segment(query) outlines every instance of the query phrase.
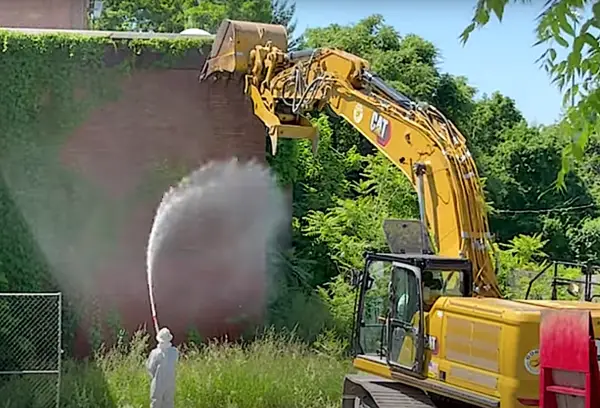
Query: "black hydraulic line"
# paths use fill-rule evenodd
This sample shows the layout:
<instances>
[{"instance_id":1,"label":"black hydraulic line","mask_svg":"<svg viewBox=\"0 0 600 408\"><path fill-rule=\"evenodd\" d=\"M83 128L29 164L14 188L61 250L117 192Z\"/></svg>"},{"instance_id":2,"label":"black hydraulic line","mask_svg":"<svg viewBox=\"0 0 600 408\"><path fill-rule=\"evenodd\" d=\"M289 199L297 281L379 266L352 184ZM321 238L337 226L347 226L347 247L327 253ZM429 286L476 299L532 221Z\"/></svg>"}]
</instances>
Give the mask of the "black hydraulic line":
<instances>
[{"instance_id":1,"label":"black hydraulic line","mask_svg":"<svg viewBox=\"0 0 600 408\"><path fill-rule=\"evenodd\" d=\"M287 53L287 56L290 61L296 61L302 59L304 59L310 57L317 52L318 52L318 49L305 49L307 50L292 51Z\"/></svg>"},{"instance_id":2,"label":"black hydraulic line","mask_svg":"<svg viewBox=\"0 0 600 408\"><path fill-rule=\"evenodd\" d=\"M385 96L401 106L405 109L410 110L414 107L414 103L411 99L399 92L389 85L374 73L365 70L362 74L363 80ZM312 57L319 52L319 49L305 49L307 50L291 51L286 54L288 58L292 62Z\"/></svg>"},{"instance_id":3,"label":"black hydraulic line","mask_svg":"<svg viewBox=\"0 0 600 408\"><path fill-rule=\"evenodd\" d=\"M368 71L363 71L363 79L377 90L390 99L404 108L410 110L413 108L414 104L409 98L396 90L387 84L379 77L375 74Z\"/></svg>"}]
</instances>

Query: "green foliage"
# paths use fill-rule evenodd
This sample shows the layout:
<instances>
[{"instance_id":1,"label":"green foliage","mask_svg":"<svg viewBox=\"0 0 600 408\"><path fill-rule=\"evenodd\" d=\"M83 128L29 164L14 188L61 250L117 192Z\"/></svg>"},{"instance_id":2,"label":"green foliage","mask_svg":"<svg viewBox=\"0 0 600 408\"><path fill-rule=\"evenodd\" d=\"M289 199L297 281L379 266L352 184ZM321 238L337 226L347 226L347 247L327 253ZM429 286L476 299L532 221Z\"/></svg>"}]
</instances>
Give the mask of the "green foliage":
<instances>
[{"instance_id":1,"label":"green foliage","mask_svg":"<svg viewBox=\"0 0 600 408\"><path fill-rule=\"evenodd\" d=\"M187 27L197 27L202 28L212 33L215 33L222 20L228 18L236 20L245 19L251 21L269 23L272 18L272 5L270 0L234 0L225 2L216 0L193 2L193 6L190 5L184 6L184 18Z\"/></svg>"},{"instance_id":2,"label":"green foliage","mask_svg":"<svg viewBox=\"0 0 600 408\"><path fill-rule=\"evenodd\" d=\"M532 236L519 235L511 239L508 244L501 245L497 250L499 257L499 263L498 280L503 293L509 299L513 298L520 299L524 298L526 289L529 281L541 267L540 262L549 256L542 250L546 244L542 239L540 234ZM545 287L546 294L550 295ZM500 247L505 248L502 251Z\"/></svg>"},{"instance_id":3,"label":"green foliage","mask_svg":"<svg viewBox=\"0 0 600 408\"><path fill-rule=\"evenodd\" d=\"M563 157L557 181L559 187L564 187L566 181L565 176L574 168L574 162L582 162L584 152L590 140L599 134L600 89L597 84L600 77L600 43L598 39L598 28L600 28L600 2L588 0L556 0L546 2L537 21L536 32L538 40L537 45L544 45L545 49L539 59L541 65L564 94L563 103L568 111L561 123L562 132L570 136L570 142L563 152ZM488 0L478 2L471 24L465 29L461 36L463 43L467 41L474 29L486 25L489 21L492 11L501 22L505 7L510 3L529 2L524 0Z\"/></svg>"},{"instance_id":4,"label":"green foliage","mask_svg":"<svg viewBox=\"0 0 600 408\"><path fill-rule=\"evenodd\" d=\"M528 131L524 118L516 107L514 100L495 92L489 97L485 94L482 99L476 103L473 109L468 131L469 138L468 141L470 149L477 155L484 153L489 153L500 143L506 140L506 131L514 128L519 125L524 125L521 129Z\"/></svg>"},{"instance_id":5,"label":"green foliage","mask_svg":"<svg viewBox=\"0 0 600 408\"><path fill-rule=\"evenodd\" d=\"M545 271L536 281L532 283L528 299L550 299L552 295L552 275L556 271L558 278L575 279L581 278L581 272L579 268L570 267L560 264L554 268L549 262L548 256L544 249L547 241L543 240L540 233L532 236L520 235L510 240L508 244L502 246L506 249L499 252L499 266L498 279L506 299L524 299L530 283L539 272ZM557 287L557 300L575 300L568 293L565 286Z\"/></svg>"},{"instance_id":6,"label":"green foliage","mask_svg":"<svg viewBox=\"0 0 600 408\"><path fill-rule=\"evenodd\" d=\"M337 198L345 196L351 190L350 181L346 179L346 174L359 169L361 157L354 146L347 151L342 153L334 147L334 131L326 115L322 114L313 120L313 124L318 127L320 136L319 145L319 151L316 157L312 152L310 142L303 140L299 146L296 167L297 176L293 182L299 187L294 192L296 214L301 216L312 210L319 210L331 207Z\"/></svg>"},{"instance_id":7,"label":"green foliage","mask_svg":"<svg viewBox=\"0 0 600 408\"><path fill-rule=\"evenodd\" d=\"M11 284L13 290L40 290L41 274L48 274L48 264L44 253L47 248L40 248L39 236L33 236L30 227L33 220L26 218L42 205L54 208L60 207L60 202L75 197L60 196L60 184L76 182L74 178L58 164L58 149L65 138L93 106L111 95L112 87L104 82L111 77L111 71L102 71L102 57L109 40L101 38L71 37L60 35L34 36L4 32L0 32L0 39L3 44L0 68L0 84L4 90L0 96L0 123L1 167L3 176L2 205L6 207L2 214L1 221L6 227L3 232L11 243L2 246L0 257L0 276L4 275ZM80 223L82 214L69 214L65 224ZM59 190L49 195L48 188ZM76 87L79 92L84 98L75 95ZM52 217L62 217L58 213Z\"/></svg>"},{"instance_id":8,"label":"green foliage","mask_svg":"<svg viewBox=\"0 0 600 408\"><path fill-rule=\"evenodd\" d=\"M311 211L307 217L307 225L304 231L307 235L326 245L329 249L332 258L340 268L342 272L360 268L363 262L363 254L366 250L385 252L387 245L382 231L383 220L387 218L414 218L418 215L416 200L416 195L405 176L398 171L388 160L381 155L366 157L367 167L361 176L365 177L359 182L353 183L354 196L352 198L338 199L336 205L325 211Z\"/></svg>"},{"instance_id":9,"label":"green foliage","mask_svg":"<svg viewBox=\"0 0 600 408\"><path fill-rule=\"evenodd\" d=\"M185 25L184 6L194 5L194 1L180 0L175 1L167 0L105 0L103 3L103 10L100 18L92 22L93 28L101 30L132 31L181 32Z\"/></svg>"},{"instance_id":10,"label":"green foliage","mask_svg":"<svg viewBox=\"0 0 600 408\"><path fill-rule=\"evenodd\" d=\"M549 213L544 210L590 205L594 200L586 183L578 174L573 173L569 175L569 182L562 191L554 189L556 169L561 163L561 143L555 132L541 129L530 128L523 121L518 124L498 129L497 143L489 145L484 144L486 151L478 153L478 163L486 178L486 189L495 209L503 209L492 214L492 227L500 240L504 241L517 234L534 234L542 231L545 227L549 227L548 214L565 229L567 225L575 225L584 217L594 213L593 207L577 211L553 211ZM549 250L553 256L562 257L568 254L561 242L553 242ZM489 129L494 130L495 122Z\"/></svg>"},{"instance_id":11,"label":"green foliage","mask_svg":"<svg viewBox=\"0 0 600 408\"><path fill-rule=\"evenodd\" d=\"M0 237L0 291L4 292L21 291L31 291L47 289L46 280L50 279L49 266L45 261L40 249L29 228L11 197L10 193L3 179L0 189L0 225L2 233Z\"/></svg>"},{"instance_id":12,"label":"green foliage","mask_svg":"<svg viewBox=\"0 0 600 408\"><path fill-rule=\"evenodd\" d=\"M279 177L280 183L285 186L291 186L294 199L292 224L294 245L293 262L303 265L310 270L301 273L309 276L307 282L313 286L326 282L336 273L326 246L303 233L307 223L307 217L311 211L320 211L332 207L338 198L348 196L352 185L346 176L360 169L361 157L353 146L344 155L335 146L334 133L330 122L326 115L322 114L312 120L319 129L320 136L318 156L313 154L311 144L307 141L281 141L278 149L279 153L274 157L268 156L269 162Z\"/></svg>"},{"instance_id":13,"label":"green foliage","mask_svg":"<svg viewBox=\"0 0 600 408\"><path fill-rule=\"evenodd\" d=\"M597 261L600 257L600 218L588 218L583 221L580 228L569 230L567 236L571 247L574 254L579 261L597 263Z\"/></svg>"},{"instance_id":14,"label":"green foliage","mask_svg":"<svg viewBox=\"0 0 600 408\"><path fill-rule=\"evenodd\" d=\"M343 339L349 340L353 324L355 304L356 300L356 291L348 282L345 275L341 274L322 287L318 288L319 295L323 301L327 306L332 318L332 326L331 331L325 338L330 339L335 336L339 336Z\"/></svg>"},{"instance_id":15,"label":"green foliage","mask_svg":"<svg viewBox=\"0 0 600 408\"><path fill-rule=\"evenodd\" d=\"M542 241L540 233L533 236L528 236L521 234L510 240L508 245L505 245L507 249L504 254L512 257L514 261L518 265L525 265L539 259L546 258L548 255L542 250L547 243L547 241Z\"/></svg>"},{"instance_id":16,"label":"green foliage","mask_svg":"<svg viewBox=\"0 0 600 408\"><path fill-rule=\"evenodd\" d=\"M102 13L99 18L92 21L93 28L103 30L179 33L186 28L199 28L215 34L223 19L243 20L266 23L280 24L286 26L292 47L297 43L292 38L295 27L294 15L295 11L295 3L290 3L286 0L205 0L201 1L193 0L104 0Z\"/></svg>"},{"instance_id":17,"label":"green foliage","mask_svg":"<svg viewBox=\"0 0 600 408\"><path fill-rule=\"evenodd\" d=\"M476 89L468 84L467 78L460 76L455 76L445 73L440 75L436 91L433 97L432 103L448 116L455 124L460 129L467 134L471 134L470 127L470 123L473 118L477 116L474 112L476 105L473 100L476 93Z\"/></svg>"}]
</instances>

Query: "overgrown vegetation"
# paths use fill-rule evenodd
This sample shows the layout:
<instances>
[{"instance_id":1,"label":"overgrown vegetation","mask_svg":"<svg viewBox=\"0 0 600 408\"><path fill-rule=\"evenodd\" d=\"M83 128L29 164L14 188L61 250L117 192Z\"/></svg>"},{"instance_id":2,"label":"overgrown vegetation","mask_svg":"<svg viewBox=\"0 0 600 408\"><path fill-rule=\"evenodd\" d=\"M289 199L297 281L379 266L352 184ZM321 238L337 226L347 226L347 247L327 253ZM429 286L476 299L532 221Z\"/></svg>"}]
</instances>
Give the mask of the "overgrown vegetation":
<instances>
[{"instance_id":1,"label":"overgrown vegetation","mask_svg":"<svg viewBox=\"0 0 600 408\"><path fill-rule=\"evenodd\" d=\"M277 297L270 306L268 326L295 331L296 342L270 337L246 346L221 345L187 350L180 369L178 404L186 406L268 407L295 406L338 406L342 374L349 368L342 360L347 348L355 296L349 283L350 271L361 267L364 250L387 250L381 226L383 218L417 218L416 196L408 180L345 122L322 112L312 117L321 134L319 156L313 156L309 142L281 141L277 157L267 156L282 185L293 188L293 247L279 254L278 263L284 271ZM499 257L498 277L507 298L523 298L527 281L551 259L594 261L600 254L600 168L597 157L600 141L593 131L584 138L591 153L571 164L562 190L555 189L556 174L565 163L563 151L572 141L563 131L563 123L547 126L529 126L512 99L498 93L475 99L476 91L465 78L440 71L436 46L415 34L402 36L378 14L348 26L333 25L308 30L295 45L299 47L337 47L366 58L383 79L412 98L436 105L464 132L483 178ZM65 246L40 249L28 216L36 213L35 206L47 205L46 191L37 188L42 177L57 193L55 200L76 200L87 187L82 179L57 165L56 146L94 107L118 95L113 84L115 76L126 75L134 59L108 70L103 63L104 49L115 46L109 39L62 36L29 37L1 32L3 47L0 62L0 144L0 163L4 185L0 190L0 291L30 291L52 289L47 260L40 253L54 254L62 265L69 265L68 244L83 239L77 235L80 214L54 214L75 227L56 232ZM93 24L101 29L122 30L179 31L187 27L201 27L213 32L222 17L281 23L293 27L293 6L264 0L173 2L139 0L135 1L105 1L104 14ZM87 363L67 363L63 380L63 406L145 406L147 399L147 378L143 368L144 342L138 338L130 349L117 348ZM124 44L136 53L148 47L171 55L199 45L193 42L170 43L137 41ZM533 298L549 298L548 277L542 278L532 291ZM109 234L103 214L96 214L94 234ZM101 258L93 252L80 267L92 268ZM598 71L599 62L589 57L586 69ZM575 276L577 270L560 269L562 275ZM30 186L16 194L15 185ZM83 100L76 97L83 85ZM74 322L64 330L70 335Z\"/></svg>"},{"instance_id":2,"label":"overgrown vegetation","mask_svg":"<svg viewBox=\"0 0 600 408\"><path fill-rule=\"evenodd\" d=\"M190 345L184 349L178 367L178 379L176 393L176 406L195 408L231 407L242 408L266 407L331 408L339 406L343 377L350 369L350 365L325 354L313 351L306 344L291 336L267 333L261 339L245 347L232 344L210 344L206 346ZM61 407L68 408L92 407L96 408L139 407L148 406L149 378L145 366L149 336L138 333L130 343L119 344L116 348L106 352L100 351L95 360L82 363L67 362L63 370L61 390ZM44 395L40 387L53 383L29 377L0 388L4 408L36 407L35 395Z\"/></svg>"}]
</instances>

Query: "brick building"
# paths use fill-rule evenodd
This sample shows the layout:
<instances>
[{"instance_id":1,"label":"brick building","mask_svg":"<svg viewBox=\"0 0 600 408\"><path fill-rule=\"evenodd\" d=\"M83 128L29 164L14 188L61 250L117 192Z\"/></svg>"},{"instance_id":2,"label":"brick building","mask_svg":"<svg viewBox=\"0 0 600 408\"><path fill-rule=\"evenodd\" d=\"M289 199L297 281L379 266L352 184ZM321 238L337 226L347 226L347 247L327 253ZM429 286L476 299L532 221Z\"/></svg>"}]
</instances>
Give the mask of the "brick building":
<instances>
[{"instance_id":1,"label":"brick building","mask_svg":"<svg viewBox=\"0 0 600 408\"><path fill-rule=\"evenodd\" d=\"M92 0L0 0L0 27L44 28L67 29L86 29L88 11Z\"/></svg>"},{"instance_id":2,"label":"brick building","mask_svg":"<svg viewBox=\"0 0 600 408\"><path fill-rule=\"evenodd\" d=\"M123 327L132 332L142 324L151 327L145 264L148 235L156 209L168 182L161 191L152 192L142 203L132 207L127 203L148 181L148 169L161 162L192 168L211 160L226 159L236 156L243 160L252 158L265 159L266 142L264 126L254 115L239 82L198 83L198 71L194 69L174 69L165 71L141 71L122 82L120 99L99 108L72 135L63 147L61 160L70 169L83 176L123 211L125 222L117 228L116 252L97 269L80 272L93 274L95 293L102 309L113 308L118 310ZM202 260L192 257L186 266L176 259L168 260L156 273L156 297L161 321L169 326L180 342L191 327L196 327L204 335L220 335L224 329L233 337L241 328L219 325L225 317L227 305L222 303L218 310L198 311L204 300L221 285L245 286L249 297L259 280L239 282L239 278L229 276L227 270L203 269ZM84 323L78 336L77 354L86 354L86 328ZM161 291L170 282L180 289ZM247 314L256 316L262 312L255 310ZM173 291L179 292L179 298L173 299ZM226 249L229 243L224 241L221 246ZM183 293L194 293L189 299ZM211 324L205 319L211 314ZM89 250L82 244L82 251ZM254 307L261 307L258 300ZM72 265L77 263L76 255Z\"/></svg>"},{"instance_id":3,"label":"brick building","mask_svg":"<svg viewBox=\"0 0 600 408\"><path fill-rule=\"evenodd\" d=\"M197 53L191 64L176 68L156 70L137 70L122 80L119 99L99 107L66 139L60 154L63 165L81 175L100 195L113 203L121 213L114 244L119 249L98 266L75 259L83 252L96 250L90 225L80 225L81 235L91 242L74 242L67 245L75 248L72 260L67 250L57 250L56 259L48 259L58 268L72 268L71 274L93 276L94 298L102 309L117 308L125 329L132 331L144 323L151 327L145 272L145 254L149 230L162 192L151 194L143 203L131 208L131 195L143 187L150 165L165 161L194 168L210 160L234 157L265 159L266 136L263 124L253 115L251 105L244 96L241 82L233 80L207 84L198 82L198 75L209 49ZM7 28L62 29L86 29L90 0L0 0L0 26ZM207 279L187 282L199 297L214 284L228 285L227 271L207 271ZM198 316L189 313L169 322L179 340ZM83 321L77 336L77 354L86 354L88 350L86 327L91 323ZM139 33L118 33L118 37L126 40L128 35L139 38L147 35ZM164 316L172 316L168 302L159 313ZM42 218L53 219L52 209L48 208ZM53 228L58 231L64 227L57 219ZM149 35L171 37L176 35ZM89 208L90 217L95 208Z\"/></svg>"}]
</instances>

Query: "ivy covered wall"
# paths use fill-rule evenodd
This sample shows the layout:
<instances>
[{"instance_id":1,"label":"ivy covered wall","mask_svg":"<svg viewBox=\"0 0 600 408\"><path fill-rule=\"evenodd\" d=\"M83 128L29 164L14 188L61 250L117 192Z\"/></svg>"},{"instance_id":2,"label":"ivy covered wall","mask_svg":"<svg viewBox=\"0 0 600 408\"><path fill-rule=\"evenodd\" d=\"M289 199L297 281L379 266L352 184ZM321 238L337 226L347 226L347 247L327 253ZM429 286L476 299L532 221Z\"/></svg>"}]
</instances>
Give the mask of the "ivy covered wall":
<instances>
[{"instance_id":1,"label":"ivy covered wall","mask_svg":"<svg viewBox=\"0 0 600 408\"><path fill-rule=\"evenodd\" d=\"M248 108L238 83L199 85L197 78L210 45L206 40L186 38L170 39L123 39L57 34L32 35L0 30L0 168L2 176L0 190L0 291L39 291L59 288L68 295L66 339L69 343L77 332L77 348L83 353L101 339L101 330L114 331L118 325L132 331L149 317L144 265L146 241L154 211L165 189L192 168L209 159L233 156L247 157L264 156L264 129ZM112 326L105 324L109 315L114 316Z\"/></svg>"}]
</instances>

